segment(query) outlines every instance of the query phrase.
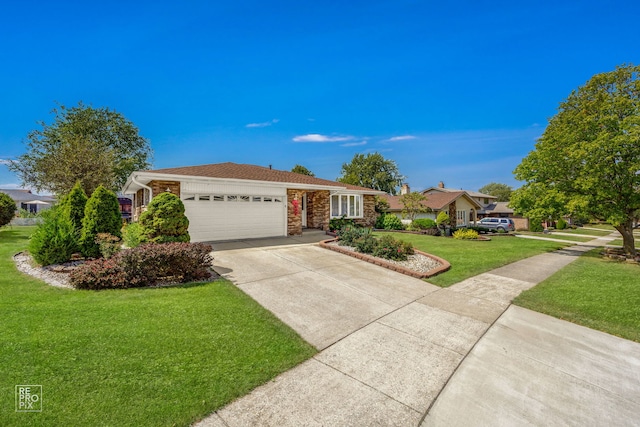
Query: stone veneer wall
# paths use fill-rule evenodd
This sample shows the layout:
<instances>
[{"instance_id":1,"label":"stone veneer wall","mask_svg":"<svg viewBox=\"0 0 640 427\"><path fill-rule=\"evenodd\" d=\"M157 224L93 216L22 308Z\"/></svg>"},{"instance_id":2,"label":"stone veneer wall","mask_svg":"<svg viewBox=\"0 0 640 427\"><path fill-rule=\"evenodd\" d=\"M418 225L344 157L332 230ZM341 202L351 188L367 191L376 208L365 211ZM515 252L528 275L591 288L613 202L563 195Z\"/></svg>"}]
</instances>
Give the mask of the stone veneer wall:
<instances>
[{"instance_id":1,"label":"stone veneer wall","mask_svg":"<svg viewBox=\"0 0 640 427\"><path fill-rule=\"evenodd\" d=\"M373 227L375 224L378 215L375 210L375 195L363 195L363 218L354 221L358 224L367 227Z\"/></svg>"},{"instance_id":2,"label":"stone veneer wall","mask_svg":"<svg viewBox=\"0 0 640 427\"><path fill-rule=\"evenodd\" d=\"M304 191L302 190L287 189L287 231L288 235L302 235L302 219L301 214L302 202L302 198ZM297 215L294 210L293 202L297 197L298 203L298 208Z\"/></svg>"},{"instance_id":3,"label":"stone veneer wall","mask_svg":"<svg viewBox=\"0 0 640 427\"><path fill-rule=\"evenodd\" d=\"M179 197L181 196L180 189L180 181L158 181L154 180L154 181L149 182L148 186L152 188L153 194L154 196L167 191L169 188L171 193L176 195Z\"/></svg>"},{"instance_id":4,"label":"stone veneer wall","mask_svg":"<svg viewBox=\"0 0 640 427\"><path fill-rule=\"evenodd\" d=\"M308 192L307 195L307 212L308 216L307 218L308 222L307 223L308 227L326 230L328 229L330 210L330 192L327 190L318 190L320 191Z\"/></svg>"}]
</instances>

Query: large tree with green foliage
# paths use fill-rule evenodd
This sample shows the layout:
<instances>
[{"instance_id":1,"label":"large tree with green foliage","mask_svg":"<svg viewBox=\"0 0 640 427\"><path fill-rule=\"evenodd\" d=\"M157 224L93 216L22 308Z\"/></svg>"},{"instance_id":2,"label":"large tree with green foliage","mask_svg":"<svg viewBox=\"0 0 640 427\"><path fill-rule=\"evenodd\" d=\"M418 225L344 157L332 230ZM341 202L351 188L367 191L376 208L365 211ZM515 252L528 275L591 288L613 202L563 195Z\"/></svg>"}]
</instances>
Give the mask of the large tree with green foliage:
<instances>
[{"instance_id":1,"label":"large tree with green foliage","mask_svg":"<svg viewBox=\"0 0 640 427\"><path fill-rule=\"evenodd\" d=\"M399 171L395 161L386 159L380 154L376 152L367 154L355 154L351 162L343 164L341 170L342 176L337 179L340 182L383 191L395 195L397 192L397 188L401 185L405 178Z\"/></svg>"},{"instance_id":2,"label":"large tree with green foliage","mask_svg":"<svg viewBox=\"0 0 640 427\"><path fill-rule=\"evenodd\" d=\"M149 141L140 135L137 127L121 114L108 108L94 108L80 103L76 106L69 108L62 105L52 111L54 115L53 123L48 124L43 121L37 123L42 127L29 133L26 140L27 152L10 164L9 168L19 176L24 186L52 192L58 195L68 193L79 180L86 194L91 194L100 184L113 191L119 190L132 171L149 168L151 153Z\"/></svg>"},{"instance_id":3,"label":"large tree with green foliage","mask_svg":"<svg viewBox=\"0 0 640 427\"><path fill-rule=\"evenodd\" d=\"M314 177L316 175L304 166L297 164L292 168L291 172L292 172L309 176Z\"/></svg>"},{"instance_id":4,"label":"large tree with green foliage","mask_svg":"<svg viewBox=\"0 0 640 427\"><path fill-rule=\"evenodd\" d=\"M493 182L486 185L479 189L479 192L485 194L497 197L497 202L508 202L510 199L512 191L513 191L511 187L505 184Z\"/></svg>"},{"instance_id":5,"label":"large tree with green foliage","mask_svg":"<svg viewBox=\"0 0 640 427\"><path fill-rule=\"evenodd\" d=\"M541 138L537 142L534 149L514 171L516 178L527 183L516 191L510 203L516 210L526 215L532 212L567 214L572 210L609 222L622 234L625 253L634 256L636 252L632 230L640 204L640 67L631 65L618 66L614 71L593 76L585 85L573 91L565 101L561 103L557 114L551 119Z\"/></svg>"}]
</instances>

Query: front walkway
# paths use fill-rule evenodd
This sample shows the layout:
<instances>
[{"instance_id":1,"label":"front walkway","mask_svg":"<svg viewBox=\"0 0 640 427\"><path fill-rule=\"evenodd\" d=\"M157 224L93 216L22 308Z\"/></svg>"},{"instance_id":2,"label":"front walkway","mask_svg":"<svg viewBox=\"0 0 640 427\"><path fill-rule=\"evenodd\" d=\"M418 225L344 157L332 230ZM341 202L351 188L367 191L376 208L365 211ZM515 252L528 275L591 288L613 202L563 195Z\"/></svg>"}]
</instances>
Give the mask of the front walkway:
<instances>
[{"instance_id":1,"label":"front walkway","mask_svg":"<svg viewBox=\"0 0 640 427\"><path fill-rule=\"evenodd\" d=\"M577 246L553 253L539 255L469 279L445 289L308 244L286 246L255 242L238 242L216 247L216 265L227 268L225 275L315 345L322 352L201 421L197 426L365 426L560 424L639 424L640 412L640 345L517 307L509 307L513 297L554 273L590 247Z\"/></svg>"}]
</instances>

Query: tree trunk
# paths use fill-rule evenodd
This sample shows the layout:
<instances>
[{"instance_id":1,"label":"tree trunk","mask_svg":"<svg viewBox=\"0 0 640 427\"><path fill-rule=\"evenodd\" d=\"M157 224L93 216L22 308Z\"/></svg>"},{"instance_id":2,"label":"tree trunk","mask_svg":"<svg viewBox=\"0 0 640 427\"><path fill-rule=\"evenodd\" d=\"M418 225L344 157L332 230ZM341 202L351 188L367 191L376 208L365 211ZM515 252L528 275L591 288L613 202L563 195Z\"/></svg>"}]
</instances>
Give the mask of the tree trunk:
<instances>
[{"instance_id":1,"label":"tree trunk","mask_svg":"<svg viewBox=\"0 0 640 427\"><path fill-rule=\"evenodd\" d=\"M627 256L635 257L637 252L636 253L633 231L633 226L632 221L628 221L618 226L615 227L621 234L623 238L623 250Z\"/></svg>"}]
</instances>

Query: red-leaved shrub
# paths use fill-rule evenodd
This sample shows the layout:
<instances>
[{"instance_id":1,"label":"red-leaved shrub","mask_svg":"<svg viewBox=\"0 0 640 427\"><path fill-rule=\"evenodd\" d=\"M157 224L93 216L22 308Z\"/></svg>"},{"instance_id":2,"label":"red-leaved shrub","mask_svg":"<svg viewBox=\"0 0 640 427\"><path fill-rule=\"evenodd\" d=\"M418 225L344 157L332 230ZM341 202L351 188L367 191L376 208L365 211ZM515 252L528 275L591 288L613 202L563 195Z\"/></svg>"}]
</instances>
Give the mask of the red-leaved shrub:
<instances>
[{"instance_id":1,"label":"red-leaved shrub","mask_svg":"<svg viewBox=\"0 0 640 427\"><path fill-rule=\"evenodd\" d=\"M199 243L170 243L158 244L150 243L131 249L122 250L108 259L99 259L85 263L70 274L70 281L73 287L80 289L100 289L142 287L156 284L160 282L175 282L184 283L192 281L207 279L211 276L210 268L212 260L210 253L213 249L210 245Z\"/></svg>"}]
</instances>

